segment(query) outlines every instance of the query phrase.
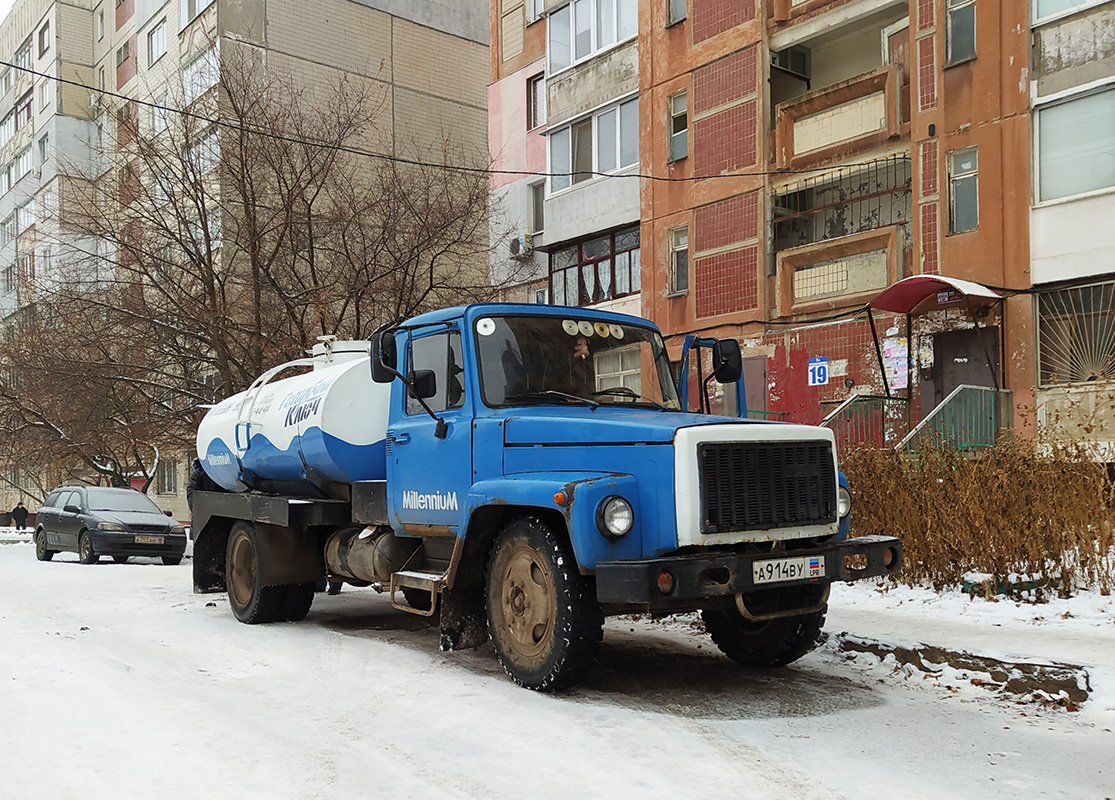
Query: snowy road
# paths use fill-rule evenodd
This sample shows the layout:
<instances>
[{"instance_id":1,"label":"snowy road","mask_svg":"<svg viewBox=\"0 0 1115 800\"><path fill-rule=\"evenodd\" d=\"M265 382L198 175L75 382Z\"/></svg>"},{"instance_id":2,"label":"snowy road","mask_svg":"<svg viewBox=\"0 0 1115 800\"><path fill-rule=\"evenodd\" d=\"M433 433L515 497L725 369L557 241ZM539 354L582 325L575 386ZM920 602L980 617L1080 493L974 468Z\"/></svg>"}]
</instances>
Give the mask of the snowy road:
<instances>
[{"instance_id":1,"label":"snowy road","mask_svg":"<svg viewBox=\"0 0 1115 800\"><path fill-rule=\"evenodd\" d=\"M375 794L406 798L569 798L573 797L784 798L1115 797L1115 612L1106 598L1073 615L1045 607L1045 621L1026 620L1031 610L990 609L988 617L965 607L937 609L909 594L901 598L837 586L827 630L881 639L978 646L985 630L997 654L1042 656L1041 641L1089 666L1094 693L1078 713L1003 698L953 672L930 678L861 656L851 661L831 642L787 670L741 671L684 621L664 625L626 619L609 621L600 663L587 684L563 696L540 695L518 688L504 676L489 647L463 653L439 654L436 633L423 619L392 610L383 595L348 588L338 597L319 595L306 622L252 627L235 622L222 595L192 595L189 560L177 568L149 562L81 566L70 553L39 563L29 542L0 545L0 799L32 798L329 798Z\"/></svg>"}]
</instances>

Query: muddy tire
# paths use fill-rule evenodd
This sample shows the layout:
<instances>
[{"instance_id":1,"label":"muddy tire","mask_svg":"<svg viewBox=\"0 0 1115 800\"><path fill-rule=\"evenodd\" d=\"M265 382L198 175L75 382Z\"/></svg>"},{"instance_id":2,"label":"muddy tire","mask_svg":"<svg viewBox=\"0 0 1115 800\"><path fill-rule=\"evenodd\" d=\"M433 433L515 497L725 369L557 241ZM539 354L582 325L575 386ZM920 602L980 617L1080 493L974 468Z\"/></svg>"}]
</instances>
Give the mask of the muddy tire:
<instances>
[{"instance_id":1,"label":"muddy tire","mask_svg":"<svg viewBox=\"0 0 1115 800\"><path fill-rule=\"evenodd\" d=\"M751 667L772 667L783 666L799 659L817 646L824 623L827 606L813 613L756 622L745 619L737 608L702 611L705 626L713 641L724 654L743 665Z\"/></svg>"},{"instance_id":2,"label":"muddy tire","mask_svg":"<svg viewBox=\"0 0 1115 800\"><path fill-rule=\"evenodd\" d=\"M287 585L265 586L260 585L259 535L254 524L244 521L237 521L232 527L229 535L226 553L226 582L230 606L236 619L247 624L262 624L286 619L287 609Z\"/></svg>"},{"instance_id":3,"label":"muddy tire","mask_svg":"<svg viewBox=\"0 0 1115 800\"><path fill-rule=\"evenodd\" d=\"M53 557L56 551L47 548L45 532L41 530L34 533L35 553L37 560L42 561L50 561Z\"/></svg>"},{"instance_id":4,"label":"muddy tire","mask_svg":"<svg viewBox=\"0 0 1115 800\"><path fill-rule=\"evenodd\" d=\"M595 660L602 637L603 616L590 582L580 575L570 548L565 540L544 523L533 517L515 519L503 529L490 556L487 572L486 599L489 630L499 662L511 678L526 688L545 691L558 690L569 686L583 677Z\"/></svg>"},{"instance_id":5,"label":"muddy tire","mask_svg":"<svg viewBox=\"0 0 1115 800\"><path fill-rule=\"evenodd\" d=\"M128 562L130 556L122 555L113 555L112 558L113 562L117 564L124 564Z\"/></svg>"},{"instance_id":6,"label":"muddy tire","mask_svg":"<svg viewBox=\"0 0 1115 800\"><path fill-rule=\"evenodd\" d=\"M285 594L282 616L283 620L295 622L304 619L308 614L313 602L315 591L315 581L305 583L289 584L284 586Z\"/></svg>"},{"instance_id":7,"label":"muddy tire","mask_svg":"<svg viewBox=\"0 0 1115 800\"><path fill-rule=\"evenodd\" d=\"M79 562L86 565L98 563L99 558L98 554L94 550L91 538L87 532L83 531L80 535L79 540Z\"/></svg>"}]
</instances>

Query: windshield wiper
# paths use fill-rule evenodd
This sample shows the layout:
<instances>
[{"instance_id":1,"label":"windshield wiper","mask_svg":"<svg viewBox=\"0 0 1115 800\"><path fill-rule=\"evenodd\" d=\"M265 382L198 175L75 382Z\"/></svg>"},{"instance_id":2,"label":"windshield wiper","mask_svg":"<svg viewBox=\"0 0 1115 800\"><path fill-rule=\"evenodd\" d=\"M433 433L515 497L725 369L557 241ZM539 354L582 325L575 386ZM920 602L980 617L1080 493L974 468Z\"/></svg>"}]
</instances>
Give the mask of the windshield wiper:
<instances>
[{"instance_id":1,"label":"windshield wiper","mask_svg":"<svg viewBox=\"0 0 1115 800\"><path fill-rule=\"evenodd\" d=\"M516 393L505 398L505 402L509 402L518 400L559 398L565 400L585 404L595 408L600 404L591 399L568 393L555 390L544 390L542 391L536 391Z\"/></svg>"},{"instance_id":2,"label":"windshield wiper","mask_svg":"<svg viewBox=\"0 0 1115 800\"><path fill-rule=\"evenodd\" d=\"M604 395L623 397L627 397L651 405L660 410L668 410L667 407L659 403L636 392L628 387L621 386L608 388L592 392L593 397Z\"/></svg>"}]
</instances>

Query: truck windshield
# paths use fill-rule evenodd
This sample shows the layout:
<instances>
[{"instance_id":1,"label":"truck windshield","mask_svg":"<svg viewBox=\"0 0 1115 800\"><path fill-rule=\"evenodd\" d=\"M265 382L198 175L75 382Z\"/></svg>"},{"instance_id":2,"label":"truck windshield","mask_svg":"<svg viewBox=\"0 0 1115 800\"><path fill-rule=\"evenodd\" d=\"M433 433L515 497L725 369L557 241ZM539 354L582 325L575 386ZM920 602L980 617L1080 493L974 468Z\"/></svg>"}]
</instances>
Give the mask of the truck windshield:
<instances>
[{"instance_id":1,"label":"truck windshield","mask_svg":"<svg viewBox=\"0 0 1115 800\"><path fill-rule=\"evenodd\" d=\"M489 406L549 404L631 405L680 411L663 340L654 329L579 316L566 318L554 316L494 316L477 319L475 326L483 401Z\"/></svg>"}]
</instances>

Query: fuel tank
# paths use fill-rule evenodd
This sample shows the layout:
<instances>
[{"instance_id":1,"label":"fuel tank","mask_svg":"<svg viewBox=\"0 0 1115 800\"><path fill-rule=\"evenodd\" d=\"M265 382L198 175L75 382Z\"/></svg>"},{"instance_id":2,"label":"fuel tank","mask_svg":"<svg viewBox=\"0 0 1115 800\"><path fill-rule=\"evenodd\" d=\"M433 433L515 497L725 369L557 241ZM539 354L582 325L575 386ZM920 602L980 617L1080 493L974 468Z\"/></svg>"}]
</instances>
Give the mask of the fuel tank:
<instances>
[{"instance_id":1,"label":"fuel tank","mask_svg":"<svg viewBox=\"0 0 1115 800\"><path fill-rule=\"evenodd\" d=\"M226 399L209 410L197 430L197 451L206 474L223 489L236 492L254 490L346 498L348 486L359 480L384 480L386 473L385 444L390 385L374 383L371 378L367 342L327 342L314 347L314 358L302 359L269 370L246 391ZM312 366L313 370L274 381L283 372Z\"/></svg>"}]
</instances>

